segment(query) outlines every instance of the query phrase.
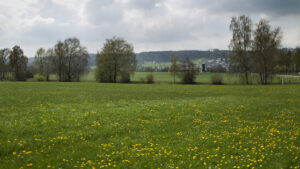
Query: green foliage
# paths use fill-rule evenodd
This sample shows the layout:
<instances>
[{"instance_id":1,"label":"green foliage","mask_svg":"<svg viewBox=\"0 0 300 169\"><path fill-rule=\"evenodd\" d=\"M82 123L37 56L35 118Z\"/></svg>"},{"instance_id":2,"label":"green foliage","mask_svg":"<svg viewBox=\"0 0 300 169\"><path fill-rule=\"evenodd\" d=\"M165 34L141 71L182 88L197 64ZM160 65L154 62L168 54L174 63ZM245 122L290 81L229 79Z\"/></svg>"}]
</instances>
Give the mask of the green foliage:
<instances>
[{"instance_id":1,"label":"green foliage","mask_svg":"<svg viewBox=\"0 0 300 169\"><path fill-rule=\"evenodd\" d=\"M211 77L211 83L214 84L219 85L223 84L223 76L220 74L212 74Z\"/></svg>"},{"instance_id":2,"label":"green foliage","mask_svg":"<svg viewBox=\"0 0 300 169\"><path fill-rule=\"evenodd\" d=\"M146 76L146 80L148 84L150 84L154 83L154 78L153 74L149 74Z\"/></svg>"},{"instance_id":3,"label":"green foliage","mask_svg":"<svg viewBox=\"0 0 300 169\"><path fill-rule=\"evenodd\" d=\"M145 82L145 78L144 77L140 77L139 82L144 83Z\"/></svg>"},{"instance_id":4,"label":"green foliage","mask_svg":"<svg viewBox=\"0 0 300 169\"><path fill-rule=\"evenodd\" d=\"M1 49L0 52L0 80L8 80L9 78L9 55L11 54L11 50L6 48L7 49Z\"/></svg>"},{"instance_id":5,"label":"green foliage","mask_svg":"<svg viewBox=\"0 0 300 169\"><path fill-rule=\"evenodd\" d=\"M195 65L187 58L184 62L183 61L180 69L181 73L181 76L180 74L183 83L187 84L191 84L195 83L196 75L197 74Z\"/></svg>"},{"instance_id":6,"label":"green foliage","mask_svg":"<svg viewBox=\"0 0 300 169\"><path fill-rule=\"evenodd\" d=\"M42 75L38 74L34 76L34 79L39 82L46 81L46 77Z\"/></svg>"},{"instance_id":7,"label":"green foliage","mask_svg":"<svg viewBox=\"0 0 300 169\"><path fill-rule=\"evenodd\" d=\"M54 49L50 49L49 54L50 56L53 55L53 57L52 61L54 65L54 68L55 72L59 77L59 81L80 81L80 76L86 72L88 67L88 60L89 56L86 47L82 46L79 39L75 38L69 38L64 41L65 42L58 41L57 43L54 47Z\"/></svg>"},{"instance_id":8,"label":"green foliage","mask_svg":"<svg viewBox=\"0 0 300 169\"><path fill-rule=\"evenodd\" d=\"M123 83L129 83L130 81L130 72L124 71L119 74L121 74L120 78L120 82Z\"/></svg>"},{"instance_id":9,"label":"green foliage","mask_svg":"<svg viewBox=\"0 0 300 169\"><path fill-rule=\"evenodd\" d=\"M263 19L261 19L257 25L257 27L254 33L254 37L252 53L253 53L254 72L259 74L259 79L261 84L267 84L269 80L269 78L271 78L274 73L276 65L276 57L278 54L278 50L281 44L281 38L282 40L280 28L275 28L277 29L272 30L270 25L268 21Z\"/></svg>"},{"instance_id":10,"label":"green foliage","mask_svg":"<svg viewBox=\"0 0 300 169\"><path fill-rule=\"evenodd\" d=\"M25 81L30 82L42 82L47 81L45 76L38 74L36 74L36 76L35 74L33 78L29 78Z\"/></svg>"},{"instance_id":11,"label":"green foliage","mask_svg":"<svg viewBox=\"0 0 300 169\"><path fill-rule=\"evenodd\" d=\"M297 47L295 52L293 56L293 62L295 65L294 64L295 70L297 73L300 72L300 47Z\"/></svg>"},{"instance_id":12,"label":"green foliage","mask_svg":"<svg viewBox=\"0 0 300 169\"><path fill-rule=\"evenodd\" d=\"M226 84L241 84L240 77L244 75L243 74L235 73L217 73L223 76L223 83ZM170 83L174 82L172 77L171 77L169 72L152 72L154 79L155 82ZM206 84L211 84L211 75L215 74L216 73L205 72L203 73L197 73L195 77L195 83ZM148 72L135 72L134 75L131 75L131 82L136 83L142 82L142 83L146 82L146 78L145 77L150 73ZM92 82L96 81L95 77L98 77L94 75L98 72L97 71L88 73L81 76L81 81L88 82L86 81ZM286 80L287 79L292 83L290 84L300 83L300 76L296 76L293 74L289 74L291 75L284 75ZM251 73L250 75L249 73L249 84L260 84L257 80L259 76L255 73ZM270 79L269 83L274 84L281 84L281 79L277 79L281 75L277 75L273 77L275 78ZM51 75L50 78L51 81L57 81L58 79L59 78L55 75ZM177 79L181 77L181 76L177 77L175 78ZM175 80L178 81L179 83L179 80Z\"/></svg>"},{"instance_id":13,"label":"green foliage","mask_svg":"<svg viewBox=\"0 0 300 169\"><path fill-rule=\"evenodd\" d=\"M273 72L278 73L283 73L287 74L292 72L296 70L293 70L293 57L292 52L286 49L282 49L278 51L278 54L276 60L277 58L276 62L277 62L275 67L275 71Z\"/></svg>"},{"instance_id":14,"label":"green foliage","mask_svg":"<svg viewBox=\"0 0 300 169\"><path fill-rule=\"evenodd\" d=\"M54 70L56 62L55 64L54 60L55 62L55 54L53 49L51 49L51 48L46 51L44 48L39 48L36 53L33 64L33 69L32 71L41 75L45 76L47 82L48 80L49 82L49 78L51 73L55 73L56 71Z\"/></svg>"},{"instance_id":15,"label":"green foliage","mask_svg":"<svg viewBox=\"0 0 300 169\"><path fill-rule=\"evenodd\" d=\"M26 71L27 67L28 59L24 54L22 48L21 50L20 46L14 46L11 52L10 51L9 60L9 64L12 71L13 72L14 80L19 81L25 81L26 79Z\"/></svg>"},{"instance_id":16,"label":"green foliage","mask_svg":"<svg viewBox=\"0 0 300 169\"><path fill-rule=\"evenodd\" d=\"M0 82L0 100L0 168L94 168L184 168L216 168L217 164L221 168L297 168L299 164L299 136L300 118L299 114L300 106L300 85L243 86L183 85L104 84L98 83L22 83Z\"/></svg>"},{"instance_id":17,"label":"green foliage","mask_svg":"<svg viewBox=\"0 0 300 169\"><path fill-rule=\"evenodd\" d=\"M249 72L257 73L259 76L259 80L261 84L267 84L276 72L285 70L284 71L286 74L292 72L293 68L292 59L292 53L289 51L278 50L281 45L282 34L279 27L272 30L268 20L262 19L258 23L254 32L253 31L254 37L252 41L251 36L252 32L251 29L252 23L250 18L243 15L238 18L234 17L232 18L230 26L230 30L232 31L233 35L230 45L231 52L228 58L229 64L229 68L234 72L244 73L242 80L244 79L246 84L248 84Z\"/></svg>"},{"instance_id":18,"label":"green foliage","mask_svg":"<svg viewBox=\"0 0 300 169\"><path fill-rule=\"evenodd\" d=\"M134 71L136 67L136 57L133 50L133 46L125 41L124 39L114 37L114 38L111 39L107 39L101 51L97 53L96 57L97 67L97 75L96 79L100 81L101 82L115 82L113 83L120 82L130 82L130 74L134 73Z\"/></svg>"},{"instance_id":19,"label":"green foliage","mask_svg":"<svg viewBox=\"0 0 300 169\"><path fill-rule=\"evenodd\" d=\"M140 67L141 65L148 66L153 66L153 62L155 62L157 66L169 66L170 58L172 55L176 55L178 59L178 61L183 61L187 58L188 58L192 61L200 60L215 59L219 58L224 59L226 58L230 51L226 50L222 50L214 49L216 50L199 51L193 50L173 51L162 51L142 52L137 54L137 60Z\"/></svg>"},{"instance_id":20,"label":"green foliage","mask_svg":"<svg viewBox=\"0 0 300 169\"><path fill-rule=\"evenodd\" d=\"M45 62L45 58L46 52L44 48L39 48L36 53L33 64L35 69L36 69L36 72L40 74L43 74L44 72L44 67L46 63Z\"/></svg>"}]
</instances>

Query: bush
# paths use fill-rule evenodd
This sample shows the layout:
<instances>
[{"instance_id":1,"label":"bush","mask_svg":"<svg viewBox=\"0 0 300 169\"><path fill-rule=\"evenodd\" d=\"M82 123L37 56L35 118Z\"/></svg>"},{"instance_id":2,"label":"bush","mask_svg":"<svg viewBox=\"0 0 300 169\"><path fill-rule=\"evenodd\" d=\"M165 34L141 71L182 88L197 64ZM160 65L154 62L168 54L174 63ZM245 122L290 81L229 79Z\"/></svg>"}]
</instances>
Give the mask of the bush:
<instances>
[{"instance_id":1,"label":"bush","mask_svg":"<svg viewBox=\"0 0 300 169\"><path fill-rule=\"evenodd\" d=\"M140 81L141 83L145 83L145 78L144 77L140 77Z\"/></svg>"},{"instance_id":2,"label":"bush","mask_svg":"<svg viewBox=\"0 0 300 169\"><path fill-rule=\"evenodd\" d=\"M146 77L147 83L150 84L154 83L154 76L152 74L148 74Z\"/></svg>"},{"instance_id":3,"label":"bush","mask_svg":"<svg viewBox=\"0 0 300 169\"><path fill-rule=\"evenodd\" d=\"M39 74L34 76L34 81L43 82L41 81L46 81L46 77L42 75Z\"/></svg>"},{"instance_id":4,"label":"bush","mask_svg":"<svg viewBox=\"0 0 300 169\"><path fill-rule=\"evenodd\" d=\"M26 73L26 79L33 78L34 78L34 76L32 72L32 71L27 70Z\"/></svg>"},{"instance_id":5,"label":"bush","mask_svg":"<svg viewBox=\"0 0 300 169\"><path fill-rule=\"evenodd\" d=\"M194 84L195 82L196 77L196 73L193 69L192 71L186 71L181 73L181 78L183 83L186 84Z\"/></svg>"},{"instance_id":6,"label":"bush","mask_svg":"<svg viewBox=\"0 0 300 169\"><path fill-rule=\"evenodd\" d=\"M123 72L122 71L121 76L120 82L123 83L129 83L130 81L130 76L129 72Z\"/></svg>"},{"instance_id":7,"label":"bush","mask_svg":"<svg viewBox=\"0 0 300 169\"><path fill-rule=\"evenodd\" d=\"M214 74L212 75L211 76L211 80L212 84L216 84L219 85L223 84L223 76L219 74Z\"/></svg>"},{"instance_id":8,"label":"bush","mask_svg":"<svg viewBox=\"0 0 300 169\"><path fill-rule=\"evenodd\" d=\"M193 63L188 59L185 59L187 60L183 62L181 66L181 78L183 83L187 84L191 84L195 83L196 75L197 74L195 64Z\"/></svg>"}]
</instances>

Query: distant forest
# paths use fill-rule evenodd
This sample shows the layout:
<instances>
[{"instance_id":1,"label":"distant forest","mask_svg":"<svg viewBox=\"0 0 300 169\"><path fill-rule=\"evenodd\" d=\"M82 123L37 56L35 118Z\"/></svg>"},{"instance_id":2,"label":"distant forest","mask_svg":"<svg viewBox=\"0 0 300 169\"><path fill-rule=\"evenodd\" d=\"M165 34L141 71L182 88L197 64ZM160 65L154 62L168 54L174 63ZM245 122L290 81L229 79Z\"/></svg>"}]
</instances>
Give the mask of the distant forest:
<instances>
[{"instance_id":1,"label":"distant forest","mask_svg":"<svg viewBox=\"0 0 300 169\"><path fill-rule=\"evenodd\" d=\"M225 60L228 55L230 51L228 50L221 50L216 49L212 50L203 51L197 50L192 50L172 51L154 51L146 52L136 53L137 65L139 66L143 64L145 62L154 62L159 63L166 62L170 62L170 58L172 54L173 55L177 56L179 61L183 61L188 58L188 59L192 60L203 59L210 59L214 60L219 58L223 60L224 59ZM88 63L89 67L96 66L96 54L89 54L89 59ZM34 59L34 57L30 57L32 58L29 58L29 64L33 63ZM296 50L294 49L287 49L293 52Z\"/></svg>"},{"instance_id":2,"label":"distant forest","mask_svg":"<svg viewBox=\"0 0 300 169\"><path fill-rule=\"evenodd\" d=\"M215 59L219 58L224 60L229 53L229 50L221 50L215 49L213 50L204 51L192 50L172 51L154 51L146 52L136 53L137 65L141 65L145 62L154 62L159 63L166 62L170 62L170 58L172 54L173 55L177 56L179 61L183 61L188 58L188 59L192 60L203 59ZM89 63L88 61L89 66L96 66L95 62L96 60L96 54L89 54ZM29 63L32 63L34 60L34 58L29 58Z\"/></svg>"},{"instance_id":3,"label":"distant forest","mask_svg":"<svg viewBox=\"0 0 300 169\"><path fill-rule=\"evenodd\" d=\"M173 55L177 56L177 57L179 61L183 61L187 59L187 58L191 60L204 59L216 59L220 58L221 59L225 59L229 52L228 50L220 50L214 49L216 50L204 51L191 50L175 51L158 51L148 52L144 52L137 54L137 57L138 65L142 64L145 62L155 62L159 63L164 62L170 62L170 57Z\"/></svg>"}]
</instances>

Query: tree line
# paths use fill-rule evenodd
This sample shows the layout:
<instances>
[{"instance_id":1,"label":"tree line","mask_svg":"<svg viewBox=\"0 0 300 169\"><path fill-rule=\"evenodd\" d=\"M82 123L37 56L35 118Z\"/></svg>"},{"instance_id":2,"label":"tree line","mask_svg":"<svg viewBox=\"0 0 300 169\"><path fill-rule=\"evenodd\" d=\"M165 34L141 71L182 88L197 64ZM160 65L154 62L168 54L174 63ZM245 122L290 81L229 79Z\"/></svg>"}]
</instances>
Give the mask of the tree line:
<instances>
[{"instance_id":1,"label":"tree line","mask_svg":"<svg viewBox=\"0 0 300 169\"><path fill-rule=\"evenodd\" d=\"M262 19L256 24L254 30L252 20L243 14L242 16L232 18L229 28L232 33L232 38L229 45L230 51L226 59L228 63L228 70L231 72L236 72L242 75L241 78L245 84L249 84L249 75L253 73L257 75L261 84L267 84L270 78L276 73L283 73L300 72L300 47L293 51L281 48L282 33L279 27L274 29L270 26L269 21ZM88 61L89 57L87 48L81 45L80 40L76 38L69 38L63 41L59 41L51 48L47 49L43 48L39 48L35 55L33 66L27 67L28 60L23 51L19 46L15 46L11 49L4 49L0 50L0 80L9 80L24 81L33 74L37 74L45 78L46 82L50 80L50 75L56 75L58 81L63 82L80 81L80 76L89 70ZM130 82L130 78L137 68L137 62L133 45L121 38L115 37L106 40L101 50L96 53L96 61L95 76L98 82L110 82L114 83L121 82L126 83ZM183 83L194 83L196 75L198 69L192 61L188 59L184 60L180 59L180 64L177 56L171 56L171 67L168 69L175 84L175 77L179 76Z\"/></svg>"},{"instance_id":2,"label":"tree line","mask_svg":"<svg viewBox=\"0 0 300 169\"><path fill-rule=\"evenodd\" d=\"M28 78L34 77L32 74L38 74L44 76L48 82L51 74L55 74L58 76L58 80L62 82L67 81L80 81L80 75L88 70L87 63L88 65L88 52L85 47L81 46L80 41L76 38L68 38L63 42L59 41L55 44L53 48L46 49L42 48L39 48L36 53L32 67L27 68L28 58L24 54L23 50L18 46L14 46L11 50L7 48L0 50L0 80L7 80L24 81Z\"/></svg>"},{"instance_id":3,"label":"tree line","mask_svg":"<svg viewBox=\"0 0 300 169\"><path fill-rule=\"evenodd\" d=\"M86 47L82 46L78 38L69 38L64 41L59 41L55 44L53 48L46 49L40 48L37 50L33 64L33 69L35 73L45 76L48 82L51 74L56 74L58 81L63 82L80 81L80 76L88 70L88 60L89 56Z\"/></svg>"},{"instance_id":4,"label":"tree line","mask_svg":"<svg viewBox=\"0 0 300 169\"><path fill-rule=\"evenodd\" d=\"M272 76L276 73L283 73L300 72L300 48L297 48L295 52L293 53L289 50L281 48L282 33L279 27L272 29L268 20L262 19L257 23L254 30L252 21L250 17L244 15L237 17L232 17L230 25L230 30L232 33L232 38L229 47L231 51L228 57L228 62L230 71L240 73L242 82L249 85L249 75L253 73L257 74L259 78L259 82L262 84L267 84Z\"/></svg>"}]
</instances>

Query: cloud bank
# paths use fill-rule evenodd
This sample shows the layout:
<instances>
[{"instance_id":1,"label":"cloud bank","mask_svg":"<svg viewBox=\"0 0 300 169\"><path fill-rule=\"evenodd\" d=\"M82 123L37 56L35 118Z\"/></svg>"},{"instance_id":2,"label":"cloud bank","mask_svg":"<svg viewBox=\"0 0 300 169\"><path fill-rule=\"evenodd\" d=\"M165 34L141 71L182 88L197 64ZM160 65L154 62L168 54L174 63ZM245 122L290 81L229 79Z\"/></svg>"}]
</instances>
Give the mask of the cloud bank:
<instances>
[{"instance_id":1,"label":"cloud bank","mask_svg":"<svg viewBox=\"0 0 300 169\"><path fill-rule=\"evenodd\" d=\"M222 1L216 0L100 0L1 0L0 5L0 48L9 47L18 44L23 48L27 56L33 57L37 48L42 47L48 48L53 46L57 40L63 40L69 37L77 37L81 40L82 44L88 48L89 52L94 53L101 48L105 39L115 36L122 37L134 45L136 52L155 50L179 50L188 49L205 50L214 48L227 49L231 36L229 31L230 17L245 14L251 17L254 23L261 18L265 18L270 20L273 27L281 26L283 33L283 46L290 47L295 47L300 45L300 1L298 0L227 0Z\"/></svg>"}]
</instances>

